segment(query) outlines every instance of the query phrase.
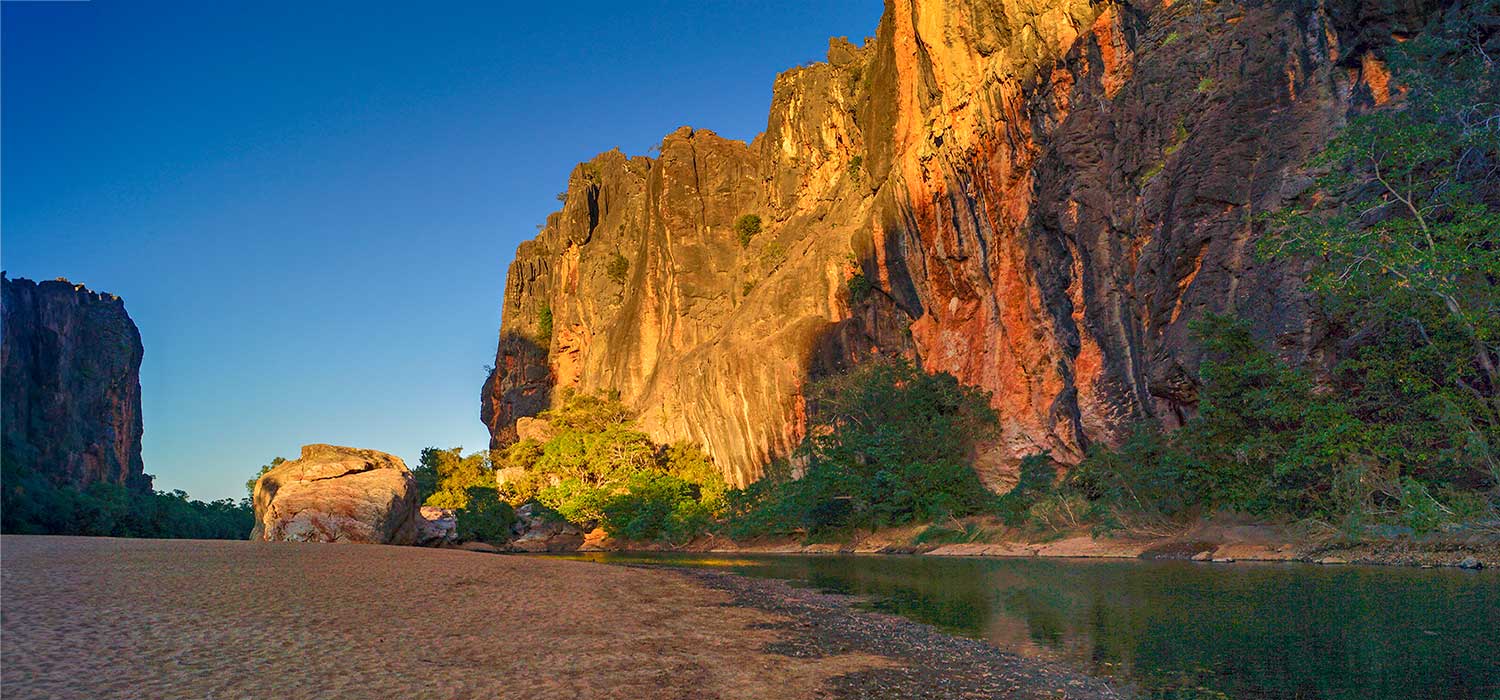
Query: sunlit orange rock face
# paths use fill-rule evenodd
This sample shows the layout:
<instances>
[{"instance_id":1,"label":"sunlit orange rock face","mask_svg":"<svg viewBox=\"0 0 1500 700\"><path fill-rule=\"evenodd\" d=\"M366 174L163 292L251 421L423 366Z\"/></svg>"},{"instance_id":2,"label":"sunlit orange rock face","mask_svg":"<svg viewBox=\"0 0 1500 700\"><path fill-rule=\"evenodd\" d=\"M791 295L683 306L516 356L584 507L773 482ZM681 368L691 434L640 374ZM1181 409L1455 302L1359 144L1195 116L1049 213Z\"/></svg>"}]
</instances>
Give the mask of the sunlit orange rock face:
<instances>
[{"instance_id":1,"label":"sunlit orange rock face","mask_svg":"<svg viewBox=\"0 0 1500 700\"><path fill-rule=\"evenodd\" d=\"M1393 95L1378 58L1392 36L1416 33L1431 8L1413 1L1398 12L1379 2L1345 2L1335 11L1311 2L1130 4L1061 0L919 0L888 3L876 36L858 46L835 38L827 62L793 69L778 77L765 132L748 145L684 127L665 138L655 159L607 152L573 171L564 205L518 253L508 275L497 363L482 392L482 416L497 446L515 439L514 420L544 410L560 389L617 390L657 440L700 443L736 484L755 479L769 459L786 453L803 432L805 383L879 353L903 354L989 391L1001 418L1000 439L975 456L981 473L992 486L1008 483L1021 456L1045 450L1064 463L1077 461L1090 443L1117 441L1134 422L1151 420L1174 426L1195 410L1198 355L1187 325L1208 312L1239 312L1293 361L1317 360L1326 335L1299 286L1300 270L1256 259L1257 215L1310 195L1303 164L1350 115ZM741 246L733 222L748 212L760 216L764 229ZM628 262L623 276L608 274L617 255ZM552 333L541 336L543 309L551 313Z\"/></svg>"}]
</instances>

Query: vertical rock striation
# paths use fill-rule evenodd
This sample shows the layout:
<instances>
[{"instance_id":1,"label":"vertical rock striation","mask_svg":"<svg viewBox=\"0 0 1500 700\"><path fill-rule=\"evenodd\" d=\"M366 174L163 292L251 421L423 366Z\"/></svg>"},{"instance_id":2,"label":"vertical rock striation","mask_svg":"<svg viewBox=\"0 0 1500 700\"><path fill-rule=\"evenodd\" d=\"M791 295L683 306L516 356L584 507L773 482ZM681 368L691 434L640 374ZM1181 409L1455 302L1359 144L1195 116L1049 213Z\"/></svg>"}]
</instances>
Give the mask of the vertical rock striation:
<instances>
[{"instance_id":1,"label":"vertical rock striation","mask_svg":"<svg viewBox=\"0 0 1500 700\"><path fill-rule=\"evenodd\" d=\"M1024 454L1045 450L1064 461L1076 461L1092 441L1113 442L1134 421L1178 424L1195 410L1197 354L1187 324L1207 312L1239 312L1295 361L1317 361L1328 339L1300 285L1302 270L1255 259L1256 216L1307 195L1312 177L1301 166L1351 114L1391 98L1380 52L1390 41L1415 34L1437 5L1432 1L1094 2L1087 0L889 0L875 37L860 45L831 40L827 62L792 69L777 78L765 132L748 145L687 127L666 136L656 159L606 152L573 171L562 210L550 216L538 238L521 245L508 273L497 362L482 391L482 417L498 446L515 438L514 420L544 410L558 389L615 390L637 410L654 438L701 443L736 484L755 479L767 461L801 437L804 383L874 353L903 353L993 393L1003 437L977 457L981 474L992 484L1005 483ZM742 246L733 223L747 212L759 215L765 228Z\"/></svg>"},{"instance_id":2,"label":"vertical rock striation","mask_svg":"<svg viewBox=\"0 0 1500 700\"><path fill-rule=\"evenodd\" d=\"M32 468L61 485L82 487L95 482L118 484L134 490L150 491L151 477L144 474L141 453L142 424L139 373L143 350L139 332L118 296L94 292L64 280L36 282L0 277L3 335L0 339L0 366L3 370L3 394L0 398L3 421L3 459Z\"/></svg>"}]
</instances>

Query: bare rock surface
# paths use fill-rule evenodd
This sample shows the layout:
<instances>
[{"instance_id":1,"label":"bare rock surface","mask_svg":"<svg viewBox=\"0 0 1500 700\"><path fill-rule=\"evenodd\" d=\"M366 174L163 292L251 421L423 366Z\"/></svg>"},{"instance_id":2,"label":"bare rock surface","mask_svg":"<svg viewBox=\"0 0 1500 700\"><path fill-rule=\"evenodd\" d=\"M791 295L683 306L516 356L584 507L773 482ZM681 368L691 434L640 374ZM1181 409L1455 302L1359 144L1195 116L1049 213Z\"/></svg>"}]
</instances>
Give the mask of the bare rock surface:
<instances>
[{"instance_id":1,"label":"bare rock surface","mask_svg":"<svg viewBox=\"0 0 1500 700\"><path fill-rule=\"evenodd\" d=\"M282 463L259 478L254 489L255 526L250 539L265 541L336 542L388 544L412 544L418 540L418 497L415 479L400 457L372 450L322 444L304 445L299 459Z\"/></svg>"},{"instance_id":2,"label":"bare rock surface","mask_svg":"<svg viewBox=\"0 0 1500 700\"><path fill-rule=\"evenodd\" d=\"M457 539L457 528L454 510L429 506L421 506L416 519L416 538L414 544L422 546L440 546L455 543Z\"/></svg>"}]
</instances>

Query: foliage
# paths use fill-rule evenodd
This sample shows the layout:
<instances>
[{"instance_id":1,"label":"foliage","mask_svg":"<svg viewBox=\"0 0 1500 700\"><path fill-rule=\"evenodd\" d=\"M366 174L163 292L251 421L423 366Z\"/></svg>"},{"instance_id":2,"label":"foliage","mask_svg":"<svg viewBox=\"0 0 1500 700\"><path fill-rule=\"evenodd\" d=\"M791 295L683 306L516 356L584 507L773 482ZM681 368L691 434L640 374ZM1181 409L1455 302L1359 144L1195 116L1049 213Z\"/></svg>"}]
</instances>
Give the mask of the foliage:
<instances>
[{"instance_id":1,"label":"foliage","mask_svg":"<svg viewBox=\"0 0 1500 700\"><path fill-rule=\"evenodd\" d=\"M630 263L626 257L616 251L607 262L605 270L608 277L617 284L622 284L626 281Z\"/></svg>"},{"instance_id":2,"label":"foliage","mask_svg":"<svg viewBox=\"0 0 1500 700\"><path fill-rule=\"evenodd\" d=\"M873 285L865 275L861 272L856 272L847 280L847 288L851 305L856 305L866 300L874 289Z\"/></svg>"},{"instance_id":3,"label":"foliage","mask_svg":"<svg viewBox=\"0 0 1500 700\"><path fill-rule=\"evenodd\" d=\"M685 542L704 530L712 519L713 511L702 496L702 488L697 484L663 471L652 470L634 473L625 480L622 491L608 496L601 505L603 528L612 537L638 541L661 540L677 543Z\"/></svg>"},{"instance_id":4,"label":"foliage","mask_svg":"<svg viewBox=\"0 0 1500 700\"><path fill-rule=\"evenodd\" d=\"M253 498L254 494L254 488L260 477L266 474L272 469L286 461L284 458L277 456L269 463L260 467L258 473L246 482L246 486L247 496Z\"/></svg>"},{"instance_id":5,"label":"foliage","mask_svg":"<svg viewBox=\"0 0 1500 700\"><path fill-rule=\"evenodd\" d=\"M748 247L752 238L762 230L762 220L757 214L745 214L738 218L734 223L733 228L742 247Z\"/></svg>"},{"instance_id":6,"label":"foliage","mask_svg":"<svg viewBox=\"0 0 1500 700\"><path fill-rule=\"evenodd\" d=\"M545 348L550 346L550 342L553 331L553 313L549 304L543 304L538 313L538 343Z\"/></svg>"},{"instance_id":7,"label":"foliage","mask_svg":"<svg viewBox=\"0 0 1500 700\"><path fill-rule=\"evenodd\" d=\"M477 452L464 456L460 447L445 449L429 447L422 450L419 465L413 472L417 483L419 498L424 505L454 510L458 539L500 542L509 538L510 527L517 519L511 505L501 500L497 487L493 461L488 452Z\"/></svg>"},{"instance_id":8,"label":"foliage","mask_svg":"<svg viewBox=\"0 0 1500 700\"><path fill-rule=\"evenodd\" d=\"M982 391L961 385L951 374L929 374L902 358L875 359L849 372L816 382L808 390L809 421L808 436L797 450L798 459L806 462L805 472L798 480L775 474L727 496L730 534L741 537L769 534L816 534L862 527L871 528L915 522L930 522L980 512L993 500L967 462L975 443L992 435L998 419Z\"/></svg>"},{"instance_id":9,"label":"foliage","mask_svg":"<svg viewBox=\"0 0 1500 700\"><path fill-rule=\"evenodd\" d=\"M228 499L206 502L191 499L182 491L135 492L115 484L95 483L81 490L69 485L59 485L27 466L23 461L7 454L3 461L0 491L0 529L7 533L109 536L154 538L245 539L254 525L253 509L247 498L238 502Z\"/></svg>"},{"instance_id":10,"label":"foliage","mask_svg":"<svg viewBox=\"0 0 1500 700\"><path fill-rule=\"evenodd\" d=\"M413 472L418 488L419 497L424 505L443 508L460 509L468 507L470 490L478 486L492 490L496 487L494 470L487 452L477 452L463 457L461 447L445 449L429 447L422 450L419 465Z\"/></svg>"},{"instance_id":11,"label":"foliage","mask_svg":"<svg viewBox=\"0 0 1500 700\"><path fill-rule=\"evenodd\" d=\"M684 541L701 533L722 506L727 487L713 462L701 450L685 443L659 447L635 427L630 411L614 396L565 391L556 407L542 415L554 432L545 442L523 441L509 447L497 460L517 476L507 479L499 493L513 505L533 500L581 527L600 525L612 536L632 540Z\"/></svg>"},{"instance_id":12,"label":"foliage","mask_svg":"<svg viewBox=\"0 0 1500 700\"><path fill-rule=\"evenodd\" d=\"M476 540L488 542L502 542L509 539L512 525L516 522L516 515L510 504L501 500L495 488L488 486L471 486L465 490L466 506L455 511L456 533L460 540Z\"/></svg>"},{"instance_id":13,"label":"foliage","mask_svg":"<svg viewBox=\"0 0 1500 700\"><path fill-rule=\"evenodd\" d=\"M761 263L766 270L767 274L773 272L786 262L788 254L784 245L778 241L773 241L766 245L761 254Z\"/></svg>"},{"instance_id":14,"label":"foliage","mask_svg":"<svg viewBox=\"0 0 1500 700\"><path fill-rule=\"evenodd\" d=\"M863 160L862 155L855 155L848 161L847 170L849 177L858 181L862 170Z\"/></svg>"}]
</instances>

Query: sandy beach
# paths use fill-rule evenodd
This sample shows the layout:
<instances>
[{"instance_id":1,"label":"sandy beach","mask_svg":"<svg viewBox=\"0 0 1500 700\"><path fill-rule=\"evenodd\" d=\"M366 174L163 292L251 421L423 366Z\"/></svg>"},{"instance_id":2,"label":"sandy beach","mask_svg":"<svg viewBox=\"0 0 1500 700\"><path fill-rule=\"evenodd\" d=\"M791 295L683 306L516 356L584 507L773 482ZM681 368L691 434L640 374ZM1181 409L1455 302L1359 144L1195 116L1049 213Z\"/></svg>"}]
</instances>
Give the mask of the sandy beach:
<instances>
[{"instance_id":1,"label":"sandy beach","mask_svg":"<svg viewBox=\"0 0 1500 700\"><path fill-rule=\"evenodd\" d=\"M1110 697L1110 690L1095 680L893 617L854 610L845 600L766 581L474 552L365 545L311 545L25 536L0 537L0 627L0 690L6 698L402 698L533 697L537 698Z\"/></svg>"}]
</instances>

